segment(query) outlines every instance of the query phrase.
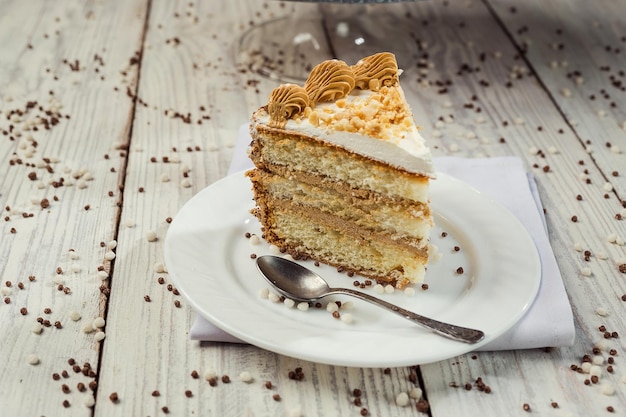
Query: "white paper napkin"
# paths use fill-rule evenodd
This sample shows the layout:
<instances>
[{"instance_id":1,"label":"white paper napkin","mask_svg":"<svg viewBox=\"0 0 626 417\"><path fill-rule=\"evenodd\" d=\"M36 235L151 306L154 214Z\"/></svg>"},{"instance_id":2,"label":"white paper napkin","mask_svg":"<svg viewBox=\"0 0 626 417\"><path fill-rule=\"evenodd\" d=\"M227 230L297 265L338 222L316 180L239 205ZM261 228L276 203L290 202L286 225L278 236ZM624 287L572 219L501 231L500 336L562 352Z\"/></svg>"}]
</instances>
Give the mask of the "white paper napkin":
<instances>
[{"instance_id":1,"label":"white paper napkin","mask_svg":"<svg viewBox=\"0 0 626 417\"><path fill-rule=\"evenodd\" d=\"M534 240L541 259L542 278L538 296L523 318L510 330L495 340L484 346L479 350L506 350L566 346L573 345L575 334L572 311L548 237L543 210L533 176L526 172L522 161L515 157L507 157L472 159L452 157L436 158L434 162L437 170L462 180L505 206L520 220ZM195 320L190 331L190 339L204 341L245 343L223 331L198 315ZM229 174L252 167L246 151L250 141L248 126L244 125L240 129Z\"/></svg>"}]
</instances>

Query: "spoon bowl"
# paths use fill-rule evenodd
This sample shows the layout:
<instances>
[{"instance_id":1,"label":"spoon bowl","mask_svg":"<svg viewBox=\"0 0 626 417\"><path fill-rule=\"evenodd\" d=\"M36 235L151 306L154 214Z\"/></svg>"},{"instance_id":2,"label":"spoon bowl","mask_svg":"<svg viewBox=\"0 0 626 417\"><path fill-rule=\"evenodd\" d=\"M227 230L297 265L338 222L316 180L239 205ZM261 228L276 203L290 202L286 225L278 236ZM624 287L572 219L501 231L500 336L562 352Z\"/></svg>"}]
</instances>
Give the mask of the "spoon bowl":
<instances>
[{"instance_id":1,"label":"spoon bowl","mask_svg":"<svg viewBox=\"0 0 626 417\"><path fill-rule=\"evenodd\" d=\"M333 294L347 294L369 302L384 308L450 339L473 344L485 339L482 331L446 323L420 315L365 293L347 288L331 288L323 278L314 272L297 263L284 258L270 255L258 257L256 263L260 272L275 289L284 296L295 300L312 302Z\"/></svg>"}]
</instances>

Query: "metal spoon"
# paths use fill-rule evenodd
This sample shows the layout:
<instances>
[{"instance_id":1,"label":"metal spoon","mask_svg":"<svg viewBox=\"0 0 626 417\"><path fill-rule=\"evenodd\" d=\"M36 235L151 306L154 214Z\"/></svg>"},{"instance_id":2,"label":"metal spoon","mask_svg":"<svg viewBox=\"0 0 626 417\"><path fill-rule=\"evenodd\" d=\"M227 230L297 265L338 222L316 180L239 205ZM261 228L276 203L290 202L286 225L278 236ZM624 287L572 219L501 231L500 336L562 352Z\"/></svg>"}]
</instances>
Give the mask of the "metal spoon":
<instances>
[{"instance_id":1,"label":"metal spoon","mask_svg":"<svg viewBox=\"0 0 626 417\"><path fill-rule=\"evenodd\" d=\"M409 320L428 328L441 335L455 340L472 344L480 341L485 337L482 331L463 327L438 321L427 317L422 316L362 292L344 288L331 288L324 279L312 271L296 263L281 257L266 255L256 259L258 269L267 280L271 284L283 295L294 300L305 301L315 301L332 294L348 294L387 309Z\"/></svg>"}]
</instances>

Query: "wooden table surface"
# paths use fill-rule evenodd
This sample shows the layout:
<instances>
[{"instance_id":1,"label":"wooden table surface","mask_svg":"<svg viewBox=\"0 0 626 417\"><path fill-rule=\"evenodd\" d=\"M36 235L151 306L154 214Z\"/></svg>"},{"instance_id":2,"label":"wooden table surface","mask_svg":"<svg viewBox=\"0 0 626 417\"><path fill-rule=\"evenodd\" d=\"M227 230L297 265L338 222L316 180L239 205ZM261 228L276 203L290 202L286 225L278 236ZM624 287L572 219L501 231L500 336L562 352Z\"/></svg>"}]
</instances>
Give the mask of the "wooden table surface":
<instances>
[{"instance_id":1,"label":"wooden table surface","mask_svg":"<svg viewBox=\"0 0 626 417\"><path fill-rule=\"evenodd\" d=\"M192 196L227 174L239 128L279 82L255 73L238 52L239 39L250 29L277 17L317 16L321 22L333 20L332 10L312 4L252 0L208 1L127 0L118 2L90 1L1 0L0 5L0 257L0 416L356 416L366 413L372 416L581 416L626 415L626 218L626 18L626 3L617 1L551 0L429 1L370 7L375 16L393 15L406 26L419 60L403 72L402 81L410 104L436 156L519 156L536 178L546 213L549 235L575 316L576 338L574 346L517 351L472 353L426 365L386 369L350 368L311 363L240 344L197 343L187 336L196 313L176 291L163 267L163 245L170 221ZM340 58L352 52L329 30L318 53L332 51ZM396 394L420 387L429 409L412 397L406 407L396 404ZM575 370L587 359L601 367L599 379ZM210 386L205 374L228 375L231 382ZM304 377L300 382L289 378L289 371L301 367ZM254 377L250 384L240 381L242 371ZM271 62L289 61L276 50ZM360 405L355 405L355 389L361 390ZM479 390L478 378L491 390Z\"/></svg>"}]
</instances>

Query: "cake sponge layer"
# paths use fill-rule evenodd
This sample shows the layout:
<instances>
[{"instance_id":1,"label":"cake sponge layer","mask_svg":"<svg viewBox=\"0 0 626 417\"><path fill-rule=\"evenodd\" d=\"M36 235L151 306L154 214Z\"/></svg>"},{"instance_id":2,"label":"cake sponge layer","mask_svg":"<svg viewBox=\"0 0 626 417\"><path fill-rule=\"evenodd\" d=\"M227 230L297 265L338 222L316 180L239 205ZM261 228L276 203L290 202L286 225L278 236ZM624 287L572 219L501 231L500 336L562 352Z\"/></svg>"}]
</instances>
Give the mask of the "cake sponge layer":
<instances>
[{"instance_id":1,"label":"cake sponge layer","mask_svg":"<svg viewBox=\"0 0 626 417\"><path fill-rule=\"evenodd\" d=\"M376 194L371 194L365 197L358 197L340 187L327 187L328 181L324 183L318 177L316 185L283 177L259 170L253 170L249 175L256 189L255 194L261 196L267 200L282 200L282 204L292 204L312 212L318 211L337 218L343 222L352 223L354 227L361 228L368 232L387 235L393 240L404 239L407 244L419 248L425 247L428 243L428 239L432 224L429 207L421 203L415 203L404 200L390 200ZM315 179L309 179L312 183Z\"/></svg>"},{"instance_id":2,"label":"cake sponge layer","mask_svg":"<svg viewBox=\"0 0 626 417\"><path fill-rule=\"evenodd\" d=\"M340 181L355 189L362 189L395 198L424 203L429 203L428 190L429 177L398 170L377 161L352 153L341 148L294 132L285 132L266 126L257 125L252 131L253 139L250 151L250 157L258 168L272 170L272 166L283 166L297 172L305 172L325 178L331 178L336 181Z\"/></svg>"},{"instance_id":3,"label":"cake sponge layer","mask_svg":"<svg viewBox=\"0 0 626 417\"><path fill-rule=\"evenodd\" d=\"M271 226L265 228L264 237L268 242L281 247L296 258L310 258L372 278L378 282L391 284L398 288L402 288L408 284L422 282L425 274L425 265L427 258L423 251L407 250L407 246L384 239L370 239L346 229L340 229L324 222L314 221L295 211L275 209L272 216Z\"/></svg>"}]
</instances>

